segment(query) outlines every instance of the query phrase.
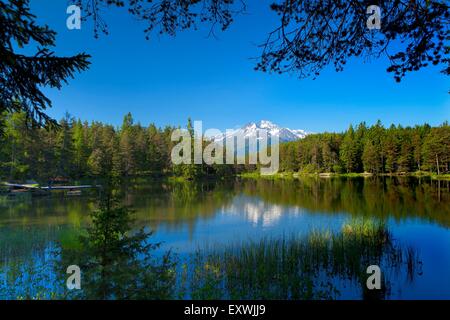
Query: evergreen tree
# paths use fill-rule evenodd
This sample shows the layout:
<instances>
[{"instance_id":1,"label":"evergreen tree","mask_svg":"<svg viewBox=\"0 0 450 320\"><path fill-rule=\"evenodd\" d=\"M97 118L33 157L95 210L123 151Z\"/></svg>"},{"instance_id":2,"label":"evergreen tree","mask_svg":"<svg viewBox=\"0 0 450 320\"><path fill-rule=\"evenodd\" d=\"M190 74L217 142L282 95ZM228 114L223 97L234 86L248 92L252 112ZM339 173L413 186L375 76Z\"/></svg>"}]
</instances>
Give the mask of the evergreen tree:
<instances>
[{"instance_id":1,"label":"evergreen tree","mask_svg":"<svg viewBox=\"0 0 450 320\"><path fill-rule=\"evenodd\" d=\"M87 168L89 156L89 151L87 143L86 129L83 125L79 119L78 121L74 123L73 130L73 149L74 175L79 178L83 176L87 172Z\"/></svg>"},{"instance_id":2,"label":"evergreen tree","mask_svg":"<svg viewBox=\"0 0 450 320\"><path fill-rule=\"evenodd\" d=\"M166 166L164 159L164 138L154 124L151 124L148 129L148 144L147 157L148 167L151 172L161 172Z\"/></svg>"},{"instance_id":3,"label":"evergreen tree","mask_svg":"<svg viewBox=\"0 0 450 320\"><path fill-rule=\"evenodd\" d=\"M26 118L26 114L22 112L9 114L6 121L5 136L7 137L3 140L7 146L3 147L6 151L6 155L5 162L3 162L3 168L4 176L8 177L8 179L20 179L26 176L28 169L24 160L26 152L24 143L25 137L24 133L27 132Z\"/></svg>"},{"instance_id":4,"label":"evergreen tree","mask_svg":"<svg viewBox=\"0 0 450 320\"><path fill-rule=\"evenodd\" d=\"M175 166L174 171L175 173L180 175L189 180L194 180L200 178L202 174L203 165L194 163L194 147L195 139L201 139L201 137L195 137L195 134L191 119L188 117L187 130L191 138L191 151L190 149L191 163L189 164L182 164Z\"/></svg>"},{"instance_id":5,"label":"evergreen tree","mask_svg":"<svg viewBox=\"0 0 450 320\"><path fill-rule=\"evenodd\" d=\"M57 132L57 143L56 152L58 161L57 170L57 174L63 177L67 177L72 175L74 170L72 165L73 157L73 151L72 128L72 124L73 120L67 112L64 118L60 121L59 125L61 129Z\"/></svg>"},{"instance_id":6,"label":"evergreen tree","mask_svg":"<svg viewBox=\"0 0 450 320\"><path fill-rule=\"evenodd\" d=\"M354 172L359 172L359 147L358 142L356 139L354 129L351 125L344 136L341 147L340 152L340 157L343 163L345 169L347 173Z\"/></svg>"},{"instance_id":7,"label":"evergreen tree","mask_svg":"<svg viewBox=\"0 0 450 320\"><path fill-rule=\"evenodd\" d=\"M444 123L441 127L432 128L425 138L423 146L423 152L424 164L428 170L434 171L438 174L449 171L450 153L450 127L448 123Z\"/></svg>"},{"instance_id":8,"label":"evergreen tree","mask_svg":"<svg viewBox=\"0 0 450 320\"><path fill-rule=\"evenodd\" d=\"M398 149L399 143L397 135L397 128L393 125L387 130L385 138L383 142L383 153L385 157L385 170L390 173L393 173L397 171L398 163L399 150Z\"/></svg>"},{"instance_id":9,"label":"evergreen tree","mask_svg":"<svg viewBox=\"0 0 450 320\"><path fill-rule=\"evenodd\" d=\"M73 249L67 249L63 251L63 261L68 261L63 265L76 264L83 270L83 285L82 290L69 293L77 298L90 299L116 299L120 300L139 299L166 299L173 298L175 286L175 262L170 252L163 255L161 259L156 259L153 252L161 245L157 243L149 243L152 233L134 227L131 209L122 205L122 197L118 188L119 181L108 177L104 186L98 209L92 212L91 217L92 223L87 230L87 234L83 233L80 237L81 246Z\"/></svg>"},{"instance_id":10,"label":"evergreen tree","mask_svg":"<svg viewBox=\"0 0 450 320\"><path fill-rule=\"evenodd\" d=\"M51 102L42 91L43 87L61 88L63 84L77 72L85 70L89 67L88 55L80 54L70 57L56 57L50 49L55 45L56 33L47 26L38 26L34 15L30 13L29 0L12 0L8 1L0 1L0 24L1 28L0 45L0 113L5 111L12 112L23 111L26 115L26 120L32 124L54 126L58 124L44 112L51 106ZM39 49L35 54L25 55L16 51L28 46L37 45Z\"/></svg>"},{"instance_id":11,"label":"evergreen tree","mask_svg":"<svg viewBox=\"0 0 450 320\"><path fill-rule=\"evenodd\" d=\"M383 154L382 145L384 137L384 128L379 120L375 125L369 128L364 136L364 147L362 157L363 165L365 171L378 174L383 172L384 166L384 158Z\"/></svg>"},{"instance_id":12,"label":"evergreen tree","mask_svg":"<svg viewBox=\"0 0 450 320\"><path fill-rule=\"evenodd\" d=\"M377 153L377 149L374 145L372 141L367 141L364 146L363 154L362 158L365 171L371 173L379 173L380 168L379 163L379 154Z\"/></svg>"},{"instance_id":13,"label":"evergreen tree","mask_svg":"<svg viewBox=\"0 0 450 320\"><path fill-rule=\"evenodd\" d=\"M124 118L122 126L120 132L120 139L119 143L120 153L120 159L116 159L120 162L116 164L120 167L119 168L115 167L124 175L127 176L135 174L136 170L136 158L135 133L133 125L133 120L132 116L129 112Z\"/></svg>"},{"instance_id":14,"label":"evergreen tree","mask_svg":"<svg viewBox=\"0 0 450 320\"><path fill-rule=\"evenodd\" d=\"M414 150L412 142L411 131L410 129L404 129L401 137L399 157L398 158L398 171L405 173L408 172L412 172L415 170L414 163Z\"/></svg>"}]
</instances>

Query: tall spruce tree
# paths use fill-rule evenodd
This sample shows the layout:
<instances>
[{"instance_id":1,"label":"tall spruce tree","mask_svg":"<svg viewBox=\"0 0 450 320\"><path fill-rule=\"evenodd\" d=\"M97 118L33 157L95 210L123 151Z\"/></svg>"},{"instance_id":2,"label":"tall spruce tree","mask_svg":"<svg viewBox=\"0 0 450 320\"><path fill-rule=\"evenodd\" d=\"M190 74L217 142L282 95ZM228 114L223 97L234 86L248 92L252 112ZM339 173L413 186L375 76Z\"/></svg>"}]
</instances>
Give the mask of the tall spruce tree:
<instances>
[{"instance_id":1,"label":"tall spruce tree","mask_svg":"<svg viewBox=\"0 0 450 320\"><path fill-rule=\"evenodd\" d=\"M342 161L345 168L346 172L357 172L359 168L358 162L359 150L358 142L356 139L354 129L351 125L345 134L340 151L340 157Z\"/></svg>"}]
</instances>

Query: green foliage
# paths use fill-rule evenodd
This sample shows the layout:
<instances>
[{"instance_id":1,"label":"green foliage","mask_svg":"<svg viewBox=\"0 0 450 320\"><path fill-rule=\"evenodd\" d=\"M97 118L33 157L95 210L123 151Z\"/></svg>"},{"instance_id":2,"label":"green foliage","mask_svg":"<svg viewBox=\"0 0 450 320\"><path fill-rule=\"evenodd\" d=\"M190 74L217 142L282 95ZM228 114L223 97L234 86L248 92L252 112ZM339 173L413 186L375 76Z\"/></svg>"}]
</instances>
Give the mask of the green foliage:
<instances>
[{"instance_id":1,"label":"green foliage","mask_svg":"<svg viewBox=\"0 0 450 320\"><path fill-rule=\"evenodd\" d=\"M356 139L354 130L351 125L344 136L340 150L340 158L347 173L352 172L358 172L361 166L360 163L360 159L361 147L360 142Z\"/></svg>"},{"instance_id":2,"label":"green foliage","mask_svg":"<svg viewBox=\"0 0 450 320\"><path fill-rule=\"evenodd\" d=\"M27 127L26 113L4 113L5 134L0 139L0 179L20 180L31 179L42 180L45 184L50 178L61 177L76 179L87 177L103 177L113 174L117 176L128 176L159 173L171 171L170 151L171 145L170 138L173 128L169 127L161 129L151 125L147 128L134 124L130 114L126 118L123 127L118 130L109 125L97 122L89 124L73 119L68 113L59 123L60 130L49 130Z\"/></svg>"},{"instance_id":3,"label":"green foliage","mask_svg":"<svg viewBox=\"0 0 450 320\"><path fill-rule=\"evenodd\" d=\"M157 175L172 174L178 178L189 180L197 180L210 177L219 178L232 177L236 174L253 171L259 167L252 165L204 164L187 164L173 165L171 159L171 151L176 142L170 141L174 127L157 128L153 123L146 127L135 123L130 113L126 115L122 126L118 129L100 122L84 123L67 115L59 122L60 130L52 131L35 128L28 128L25 113L6 113L1 116L5 126L5 134L0 139L0 179L20 180L31 179L41 180L45 183L52 178L61 176L76 179L87 177ZM392 126L386 130L379 122L370 128L363 122L355 130L351 125L345 133L332 133L312 134L301 140L280 144L280 171L290 173L347 173L400 174L426 170L439 174L450 173L450 128L447 122L433 129L428 125L409 127ZM193 155L194 141L192 124L187 123L192 136L191 151ZM203 140L203 149L208 145L209 141Z\"/></svg>"},{"instance_id":4,"label":"green foliage","mask_svg":"<svg viewBox=\"0 0 450 320\"><path fill-rule=\"evenodd\" d=\"M450 154L450 127L448 123L445 123L442 127L432 128L429 133L424 139L423 148L423 158L424 168L432 171L437 172L437 174L449 172Z\"/></svg>"},{"instance_id":5,"label":"green foliage","mask_svg":"<svg viewBox=\"0 0 450 320\"><path fill-rule=\"evenodd\" d=\"M233 176L235 171L235 166L217 164L209 165L184 164L173 166L170 156L172 148L175 143L170 140L174 127L157 128L153 123L144 128L140 123L135 124L132 116L129 112L124 118L122 126L117 129L99 122L85 123L73 118L68 114L59 122L59 130L47 130L40 128L28 128L25 113L4 113L5 135L0 138L0 179L20 180L31 179L42 180L45 184L50 179L57 177L77 179L88 177L103 177L113 175L117 177L129 177L143 175L153 175L157 176L172 173L187 180L195 180L208 177L219 177L223 178ZM206 147L206 140L202 147Z\"/></svg>"}]
</instances>

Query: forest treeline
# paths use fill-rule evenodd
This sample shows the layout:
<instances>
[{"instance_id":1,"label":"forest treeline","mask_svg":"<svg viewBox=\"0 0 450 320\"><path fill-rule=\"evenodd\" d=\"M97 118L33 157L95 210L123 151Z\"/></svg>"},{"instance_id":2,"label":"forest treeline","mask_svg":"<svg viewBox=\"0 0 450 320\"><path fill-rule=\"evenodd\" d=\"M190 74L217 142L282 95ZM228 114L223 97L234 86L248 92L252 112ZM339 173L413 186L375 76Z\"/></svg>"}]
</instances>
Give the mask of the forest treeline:
<instances>
[{"instance_id":1,"label":"forest treeline","mask_svg":"<svg viewBox=\"0 0 450 320\"><path fill-rule=\"evenodd\" d=\"M412 127L405 127L392 125L386 129L379 120L376 124L369 126L363 122L356 127L350 126L344 133L325 133L309 135L304 139L280 145L280 170L285 171L312 173L318 172L351 173L359 173L366 172L375 174L390 173L409 173L419 171L426 171L441 174L449 172L450 156L450 127L447 121L436 128L426 124Z\"/></svg>"},{"instance_id":2,"label":"forest treeline","mask_svg":"<svg viewBox=\"0 0 450 320\"><path fill-rule=\"evenodd\" d=\"M171 141L171 135L175 127L169 126L160 128L152 124L146 127L134 121L130 112L125 116L122 125L117 127L99 122L88 123L74 118L67 114L59 123L59 130L48 130L41 128L30 128L24 113L2 114L1 122L5 133L0 137L0 180L18 180L33 179L44 181L58 177L77 179L88 177L101 177L113 174L119 176L156 175L171 175L192 179L206 176L223 177L246 171L255 170L255 166L203 165L173 165L171 161L171 151L176 142ZM438 127L426 125L411 127L393 126L386 128L379 122L372 126L361 123L355 129L352 125L344 133L330 133L312 134L301 140L280 144L280 170L292 172L334 172L338 173L355 172L388 173L414 172L419 170L440 173L448 173L450 160L450 127L447 122ZM187 129L192 131L192 125L189 119Z\"/></svg>"},{"instance_id":3,"label":"forest treeline","mask_svg":"<svg viewBox=\"0 0 450 320\"><path fill-rule=\"evenodd\" d=\"M130 112L125 116L121 126L117 127L99 122L88 123L74 118L67 114L59 122L59 130L47 130L43 128L30 128L26 118L26 113L5 113L0 121L2 123L4 135L0 136L0 179L15 180L21 180L32 179L45 182L55 178L76 179L87 177L103 177L113 175L123 177L142 175L162 175L171 174L189 179L194 179L206 176L215 176L234 175L236 167L226 165L173 165L171 161L171 151L176 142L171 141L172 132L177 127L167 126L161 129L153 124L145 127L135 122ZM187 128L192 131L192 125L189 119Z\"/></svg>"}]
</instances>

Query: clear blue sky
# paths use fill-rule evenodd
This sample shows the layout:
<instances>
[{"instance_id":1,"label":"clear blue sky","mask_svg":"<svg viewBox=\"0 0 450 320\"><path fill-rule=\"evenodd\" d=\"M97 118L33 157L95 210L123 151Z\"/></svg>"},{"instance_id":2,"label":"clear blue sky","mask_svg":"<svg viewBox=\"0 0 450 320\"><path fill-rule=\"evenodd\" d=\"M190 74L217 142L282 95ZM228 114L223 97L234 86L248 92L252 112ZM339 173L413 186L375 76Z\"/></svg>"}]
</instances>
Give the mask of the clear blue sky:
<instances>
[{"instance_id":1,"label":"clear blue sky","mask_svg":"<svg viewBox=\"0 0 450 320\"><path fill-rule=\"evenodd\" d=\"M411 125L427 122L435 126L450 118L450 78L440 74L438 69L430 69L410 74L398 85L385 70L387 66L385 61L366 62L359 60L350 62L344 72L336 73L331 67L315 80L298 79L295 75L272 75L254 71L255 61L251 59L260 53L257 45L263 41L267 32L275 27L277 19L268 8L269 1L251 0L248 14L237 19L227 32L217 32L218 39L207 37L209 29L182 32L175 37L163 36L145 40L143 32L144 26L121 10L108 11L103 15L109 25L110 35L94 39L92 25L88 23L82 25L82 30L67 30L66 24L68 0L31 0L31 6L39 21L45 23L58 32L56 53L68 56L82 51L92 55L92 65L88 71L80 74L61 90L46 90L54 105L49 114L60 119L66 111L83 120L97 120L117 125L121 123L125 113L130 111L136 120L145 125L153 122L160 126L167 125L184 125L189 116L194 120L202 120L205 128L218 128L222 130L262 119L270 120L282 126L315 132L344 130L351 123L367 122L372 124L379 118L387 125L391 123Z\"/></svg>"}]
</instances>

